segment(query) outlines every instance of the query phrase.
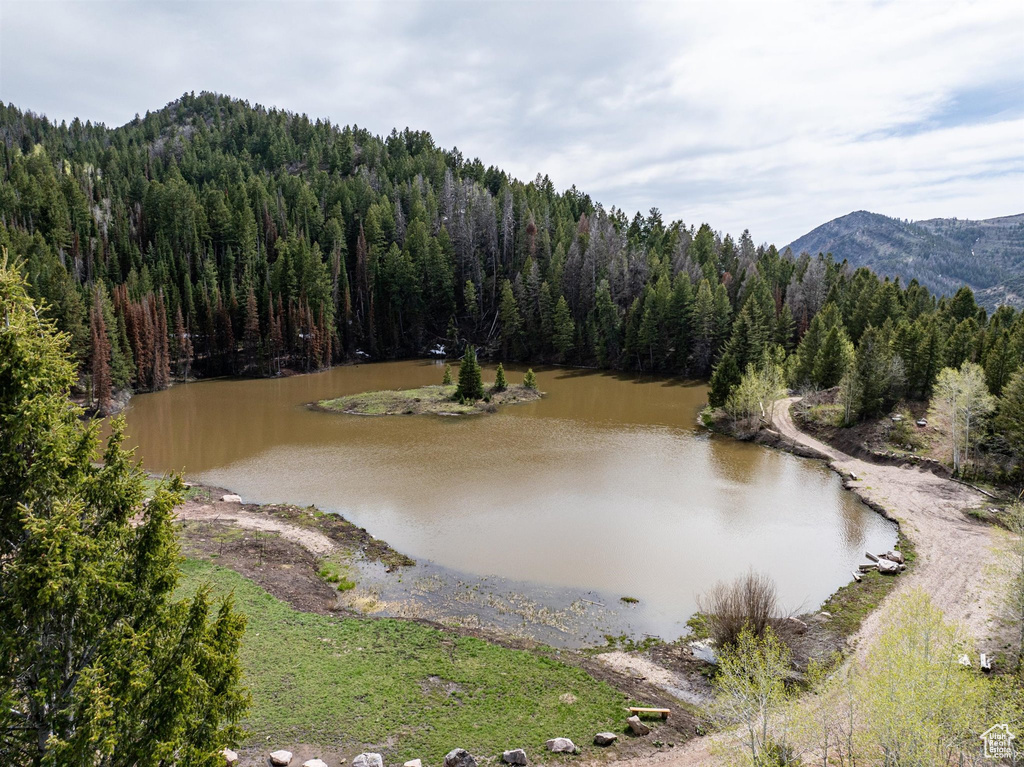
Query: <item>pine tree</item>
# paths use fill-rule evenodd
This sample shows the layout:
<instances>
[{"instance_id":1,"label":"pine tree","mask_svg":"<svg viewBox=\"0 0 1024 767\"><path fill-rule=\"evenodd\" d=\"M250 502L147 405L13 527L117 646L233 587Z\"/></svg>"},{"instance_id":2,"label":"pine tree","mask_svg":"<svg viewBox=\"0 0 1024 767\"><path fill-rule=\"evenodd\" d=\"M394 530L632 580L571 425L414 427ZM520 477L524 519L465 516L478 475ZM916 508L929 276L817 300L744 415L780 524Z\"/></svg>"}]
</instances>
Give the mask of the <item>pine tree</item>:
<instances>
[{"instance_id":1,"label":"pine tree","mask_svg":"<svg viewBox=\"0 0 1024 767\"><path fill-rule=\"evenodd\" d=\"M483 398L484 394L481 372L474 346L468 346L460 367L456 394L459 399L474 402Z\"/></svg>"},{"instance_id":2,"label":"pine tree","mask_svg":"<svg viewBox=\"0 0 1024 767\"><path fill-rule=\"evenodd\" d=\"M442 385L447 386L451 385L453 380L452 377L452 370L450 364L446 364L444 369L444 373L442 381Z\"/></svg>"},{"instance_id":3,"label":"pine tree","mask_svg":"<svg viewBox=\"0 0 1024 767\"><path fill-rule=\"evenodd\" d=\"M493 393L504 392L507 388L507 382L503 366L500 362L496 370L495 382L491 390Z\"/></svg>"},{"instance_id":4,"label":"pine tree","mask_svg":"<svg viewBox=\"0 0 1024 767\"><path fill-rule=\"evenodd\" d=\"M536 377L534 372L532 368L527 370L526 374L524 375L524 379L523 384L526 389L536 390L537 386L537 382Z\"/></svg>"},{"instance_id":5,"label":"pine tree","mask_svg":"<svg viewBox=\"0 0 1024 767\"><path fill-rule=\"evenodd\" d=\"M92 370L93 400L98 411L102 414L110 413L112 406L112 394L110 364L111 350L102 309L100 293L98 289L95 293L94 303L91 315L92 350Z\"/></svg>"},{"instance_id":6,"label":"pine tree","mask_svg":"<svg viewBox=\"0 0 1024 767\"><path fill-rule=\"evenodd\" d=\"M553 329L552 343L559 356L559 360L564 362L569 352L573 347L575 339L575 326L564 296L560 296L554 310L552 319Z\"/></svg>"},{"instance_id":7,"label":"pine tree","mask_svg":"<svg viewBox=\"0 0 1024 767\"><path fill-rule=\"evenodd\" d=\"M68 395L76 375L68 359L66 341L31 303L22 278L0 258L0 369L5 390L0 405L0 539L0 709L0 738L8 763L68 766L152 764L158 755L168 763L206 765L218 764L220 750L237 742L247 698L240 686L242 673L238 653L245 622L228 597L214 604L207 586L192 594L177 594L179 550L173 526L173 509L184 490L179 478L159 483L155 491L147 489L145 476L130 453L120 448L124 423L116 420L100 466L94 463L99 446L96 427L81 420L82 410L68 405ZM103 313L94 307L98 336Z\"/></svg>"},{"instance_id":8,"label":"pine tree","mask_svg":"<svg viewBox=\"0 0 1024 767\"><path fill-rule=\"evenodd\" d=\"M499 319L503 354L514 358L520 344L522 321L517 303L510 283L507 279L502 281L499 309Z\"/></svg>"}]
</instances>

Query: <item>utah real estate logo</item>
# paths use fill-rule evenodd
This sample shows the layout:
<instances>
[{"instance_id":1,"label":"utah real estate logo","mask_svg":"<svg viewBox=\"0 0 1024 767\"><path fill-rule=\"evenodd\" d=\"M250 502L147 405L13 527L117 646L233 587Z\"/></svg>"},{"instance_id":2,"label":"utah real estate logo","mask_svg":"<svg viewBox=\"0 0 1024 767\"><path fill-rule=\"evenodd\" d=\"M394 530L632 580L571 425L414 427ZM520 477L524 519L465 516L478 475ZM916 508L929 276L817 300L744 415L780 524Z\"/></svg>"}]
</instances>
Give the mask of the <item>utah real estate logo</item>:
<instances>
[{"instance_id":1,"label":"utah real estate logo","mask_svg":"<svg viewBox=\"0 0 1024 767\"><path fill-rule=\"evenodd\" d=\"M1008 725L1004 723L995 725L990 728L979 736L984 741L984 749L983 756L987 759L1004 759L1011 758L1013 754L1013 741L1015 737L1010 731Z\"/></svg>"}]
</instances>

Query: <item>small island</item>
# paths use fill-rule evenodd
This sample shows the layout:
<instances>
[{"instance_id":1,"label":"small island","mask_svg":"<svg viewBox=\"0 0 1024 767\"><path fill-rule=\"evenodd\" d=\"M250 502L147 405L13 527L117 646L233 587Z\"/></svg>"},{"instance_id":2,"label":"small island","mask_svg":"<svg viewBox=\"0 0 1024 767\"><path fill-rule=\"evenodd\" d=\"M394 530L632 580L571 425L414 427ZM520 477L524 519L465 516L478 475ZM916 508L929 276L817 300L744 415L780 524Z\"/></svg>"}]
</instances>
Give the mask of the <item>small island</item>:
<instances>
[{"instance_id":1,"label":"small island","mask_svg":"<svg viewBox=\"0 0 1024 767\"><path fill-rule=\"evenodd\" d=\"M446 365L443 383L404 390L373 391L320 401L310 406L320 410L357 415L407 415L430 414L448 416L495 413L500 406L538 400L544 395L536 387L536 378L532 370L527 371L522 384L509 385L502 364L498 365L494 383L484 384L474 348L469 347L460 367L458 384L452 382L450 365Z\"/></svg>"}]
</instances>

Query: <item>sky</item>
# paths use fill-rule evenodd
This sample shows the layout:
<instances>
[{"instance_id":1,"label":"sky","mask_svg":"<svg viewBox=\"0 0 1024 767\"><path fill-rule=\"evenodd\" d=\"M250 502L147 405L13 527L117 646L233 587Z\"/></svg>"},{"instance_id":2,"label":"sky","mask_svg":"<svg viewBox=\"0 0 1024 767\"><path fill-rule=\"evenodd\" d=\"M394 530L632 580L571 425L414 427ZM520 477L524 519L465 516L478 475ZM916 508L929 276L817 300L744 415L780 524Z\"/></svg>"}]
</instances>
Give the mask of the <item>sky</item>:
<instances>
[{"instance_id":1,"label":"sky","mask_svg":"<svg viewBox=\"0 0 1024 767\"><path fill-rule=\"evenodd\" d=\"M783 245L830 219L861 209L912 220L939 217L986 218L1024 212L1024 1L801 2L571 2L565 1L339 2L213 0L160 2L144 0L1 0L0 5L0 99L58 121L78 117L116 127L189 91L212 91L386 134L394 127L428 130L437 144L504 169L524 181L546 173L560 190L574 184L598 202L632 212L658 207L665 217L737 234L748 227L756 241Z\"/></svg>"}]
</instances>

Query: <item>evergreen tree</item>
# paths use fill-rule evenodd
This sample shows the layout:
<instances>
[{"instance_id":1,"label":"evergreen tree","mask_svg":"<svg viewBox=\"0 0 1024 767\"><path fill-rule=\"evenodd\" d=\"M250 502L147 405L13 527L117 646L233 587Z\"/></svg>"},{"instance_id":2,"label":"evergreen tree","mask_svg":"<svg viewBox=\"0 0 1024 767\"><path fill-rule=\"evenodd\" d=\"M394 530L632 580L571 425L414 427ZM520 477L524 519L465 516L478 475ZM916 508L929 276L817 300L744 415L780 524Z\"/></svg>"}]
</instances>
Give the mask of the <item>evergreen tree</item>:
<instances>
[{"instance_id":1,"label":"evergreen tree","mask_svg":"<svg viewBox=\"0 0 1024 767\"><path fill-rule=\"evenodd\" d=\"M111 350L102 309L100 294L97 289L91 316L92 344L92 376L93 400L98 411L102 414L110 413L112 406L112 388L110 366Z\"/></svg>"},{"instance_id":2,"label":"evergreen tree","mask_svg":"<svg viewBox=\"0 0 1024 767\"><path fill-rule=\"evenodd\" d=\"M450 363L445 365L443 378L442 385L447 386L452 384L452 372Z\"/></svg>"},{"instance_id":3,"label":"evergreen tree","mask_svg":"<svg viewBox=\"0 0 1024 767\"><path fill-rule=\"evenodd\" d=\"M523 384L526 389L536 390L537 386L536 376L532 368L527 370L526 374L524 375L524 379Z\"/></svg>"},{"instance_id":4,"label":"evergreen tree","mask_svg":"<svg viewBox=\"0 0 1024 767\"><path fill-rule=\"evenodd\" d=\"M476 401L482 399L484 395L482 380L481 369L477 360L476 352L474 346L469 346L465 352L459 372L456 396L463 400L470 401Z\"/></svg>"},{"instance_id":5,"label":"evergreen tree","mask_svg":"<svg viewBox=\"0 0 1024 767\"><path fill-rule=\"evenodd\" d=\"M1020 459L1024 463L1024 370L1020 370L1011 377L1003 389L1002 395L998 401L998 407L996 416L994 420L994 427L1007 441Z\"/></svg>"},{"instance_id":6,"label":"evergreen tree","mask_svg":"<svg viewBox=\"0 0 1024 767\"><path fill-rule=\"evenodd\" d=\"M85 766L150 764L160 762L213 766L224 763L219 751L240 738L238 722L246 707L237 652L245 623L227 598L214 605L207 587L192 595L176 595L179 553L173 526L173 509L184 487L177 478L147 490L145 475L120 444L124 424L116 422L99 467L93 463L98 447L97 426L84 423L67 398L76 374L67 357L67 342L33 306L22 279L3 259L0 268L0 379L5 382L0 395L0 650L0 741L8 761L15 764Z\"/></svg>"},{"instance_id":7,"label":"evergreen tree","mask_svg":"<svg viewBox=\"0 0 1024 767\"><path fill-rule=\"evenodd\" d=\"M506 390L508 385L502 363L499 363L496 370L495 381L491 390L494 393L502 392Z\"/></svg>"},{"instance_id":8,"label":"evergreen tree","mask_svg":"<svg viewBox=\"0 0 1024 767\"><path fill-rule=\"evenodd\" d=\"M553 313L552 320L552 344L558 355L560 361L564 361L575 344L575 325L572 318L565 297L560 296Z\"/></svg>"},{"instance_id":9,"label":"evergreen tree","mask_svg":"<svg viewBox=\"0 0 1024 767\"><path fill-rule=\"evenodd\" d=\"M854 349L841 326L833 326L827 333L815 358L812 376L812 380L815 386L822 389L827 389L838 385L854 360Z\"/></svg>"},{"instance_id":10,"label":"evergreen tree","mask_svg":"<svg viewBox=\"0 0 1024 767\"><path fill-rule=\"evenodd\" d=\"M720 407L725 404L730 392L741 382L742 374L735 357L732 353L727 351L715 369L711 379L709 387L708 402L711 407Z\"/></svg>"}]
</instances>

